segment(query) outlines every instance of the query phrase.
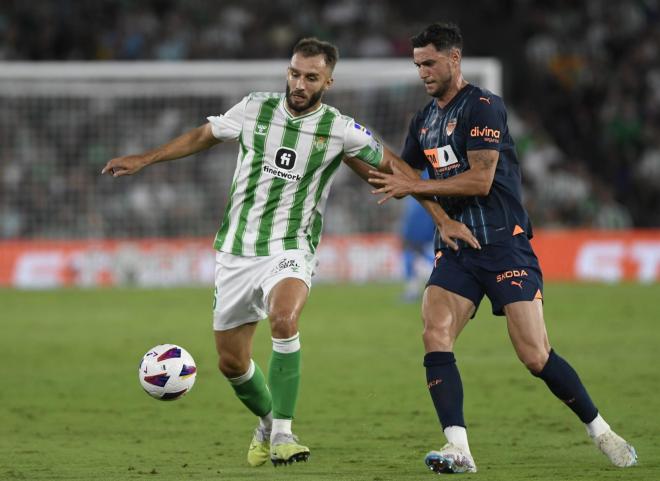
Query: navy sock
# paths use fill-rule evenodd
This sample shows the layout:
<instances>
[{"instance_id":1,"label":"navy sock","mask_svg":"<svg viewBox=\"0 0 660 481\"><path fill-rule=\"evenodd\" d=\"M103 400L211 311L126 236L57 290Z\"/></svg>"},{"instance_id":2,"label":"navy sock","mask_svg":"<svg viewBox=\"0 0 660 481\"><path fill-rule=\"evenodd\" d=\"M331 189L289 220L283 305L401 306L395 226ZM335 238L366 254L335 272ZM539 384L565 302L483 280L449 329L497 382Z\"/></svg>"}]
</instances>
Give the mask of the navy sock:
<instances>
[{"instance_id":1,"label":"navy sock","mask_svg":"<svg viewBox=\"0 0 660 481\"><path fill-rule=\"evenodd\" d=\"M531 374L544 380L547 385L553 394L561 400L578 416L583 423L588 423L594 420L598 413L597 409L593 403L579 377L573 368L561 357L551 350L548 360L541 372Z\"/></svg>"},{"instance_id":2,"label":"navy sock","mask_svg":"<svg viewBox=\"0 0 660 481\"><path fill-rule=\"evenodd\" d=\"M463 414L463 392L462 383L453 352L443 352L438 351L427 353L424 358L424 364L426 371L427 385L439 419L443 429L449 426L465 426Z\"/></svg>"}]
</instances>

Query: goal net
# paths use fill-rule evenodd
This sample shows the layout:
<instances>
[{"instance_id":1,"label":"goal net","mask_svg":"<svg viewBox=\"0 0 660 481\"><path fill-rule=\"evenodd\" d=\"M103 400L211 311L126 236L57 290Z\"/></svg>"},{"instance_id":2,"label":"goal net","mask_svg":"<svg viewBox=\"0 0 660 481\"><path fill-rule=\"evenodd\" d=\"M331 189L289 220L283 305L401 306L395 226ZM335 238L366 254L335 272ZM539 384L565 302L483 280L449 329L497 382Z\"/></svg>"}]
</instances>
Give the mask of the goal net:
<instances>
[{"instance_id":1,"label":"goal net","mask_svg":"<svg viewBox=\"0 0 660 481\"><path fill-rule=\"evenodd\" d=\"M232 143L222 144L196 156L149 168L136 176L113 180L99 174L107 159L155 147L225 111L251 91L283 91L288 60L259 61L179 62L132 62L0 63L0 239L122 239L195 237L211 239L218 228L227 199L239 146ZM410 117L429 100L410 59L342 60L337 64L334 85L323 100L368 127L396 153L401 149ZM343 166L332 189L324 226L324 236L397 231L402 205L394 200L378 207L368 185ZM500 62L493 59L465 58L462 63L466 78L497 93L501 92Z\"/></svg>"},{"instance_id":2,"label":"goal net","mask_svg":"<svg viewBox=\"0 0 660 481\"><path fill-rule=\"evenodd\" d=\"M100 169L110 158L149 149L205 122L206 116L223 113L250 91L283 91L287 61L128 63L45 63L5 64L0 67L0 149L2 161L1 234L2 238L72 238L210 236L216 231L226 203L238 147L230 143L187 159L149 169L135 177L113 182L99 176ZM372 129L395 153L400 150L411 114L428 101L411 61L407 60L341 60L336 68L334 85L324 101ZM342 167L329 200L325 233L395 231L400 204L394 201L378 208L366 184ZM500 93L499 63L491 59L465 59L463 67L469 80Z\"/></svg>"}]
</instances>

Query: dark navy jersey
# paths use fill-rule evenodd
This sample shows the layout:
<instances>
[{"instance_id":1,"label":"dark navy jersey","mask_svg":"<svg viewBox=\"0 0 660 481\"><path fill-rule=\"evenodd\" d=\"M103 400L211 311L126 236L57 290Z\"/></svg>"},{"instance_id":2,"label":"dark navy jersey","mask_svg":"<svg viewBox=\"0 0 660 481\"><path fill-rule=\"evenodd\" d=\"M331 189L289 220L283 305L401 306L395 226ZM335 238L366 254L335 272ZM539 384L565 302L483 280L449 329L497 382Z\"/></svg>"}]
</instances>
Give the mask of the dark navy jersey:
<instances>
[{"instance_id":1,"label":"dark navy jersey","mask_svg":"<svg viewBox=\"0 0 660 481\"><path fill-rule=\"evenodd\" d=\"M401 157L416 170L428 170L431 179L444 179L464 172L470 168L467 153L471 150L493 149L500 153L491 190L487 196L438 197L436 199L450 217L467 225L482 245L496 243L524 232L530 239L532 235L531 223L521 201L521 177L519 163L516 156L514 142L508 130L506 109L501 98L486 90L468 83L444 108L440 108L434 99L413 117ZM436 235L436 249L448 247Z\"/></svg>"}]
</instances>

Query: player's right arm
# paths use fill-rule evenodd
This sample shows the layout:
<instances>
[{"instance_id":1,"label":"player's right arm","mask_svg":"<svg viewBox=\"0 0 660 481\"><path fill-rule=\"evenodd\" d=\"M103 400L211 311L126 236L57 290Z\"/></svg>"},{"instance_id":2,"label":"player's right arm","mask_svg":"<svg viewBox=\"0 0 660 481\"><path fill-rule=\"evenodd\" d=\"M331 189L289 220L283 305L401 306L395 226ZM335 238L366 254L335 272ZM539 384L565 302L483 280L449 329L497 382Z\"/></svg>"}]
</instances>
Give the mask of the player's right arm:
<instances>
[{"instance_id":1,"label":"player's right arm","mask_svg":"<svg viewBox=\"0 0 660 481\"><path fill-rule=\"evenodd\" d=\"M436 201L432 197L428 197L417 195L412 196L424 207L436 224L441 238L448 246L454 250L458 250L459 247L455 240L462 240L475 249L481 249L479 242L466 225L461 222L452 219ZM414 168L387 148L385 148L382 162L379 170L395 174L405 175L406 177L420 179L422 171Z\"/></svg>"},{"instance_id":2,"label":"player's right arm","mask_svg":"<svg viewBox=\"0 0 660 481\"><path fill-rule=\"evenodd\" d=\"M176 159L188 156L207 149L222 141L213 136L212 128L210 122L189 131L167 143L159 147L140 154L123 156L110 160L103 168L101 174L110 174L114 177L133 174L145 167L154 163Z\"/></svg>"},{"instance_id":3,"label":"player's right arm","mask_svg":"<svg viewBox=\"0 0 660 481\"><path fill-rule=\"evenodd\" d=\"M481 249L479 242L465 224L451 219L441 206L431 197L414 196L417 201L425 208L437 226L441 239L454 250L458 250L457 240L462 240L475 249ZM404 175L412 179L419 179L422 171L412 167L388 148L383 146L383 155L378 167L379 171ZM379 187L369 182L370 172L373 167L356 157L345 157L344 162L360 177L375 187Z\"/></svg>"},{"instance_id":4,"label":"player's right arm","mask_svg":"<svg viewBox=\"0 0 660 481\"><path fill-rule=\"evenodd\" d=\"M102 174L108 173L116 177L133 174L145 167L154 163L182 158L210 148L219 143L226 140L234 140L238 138L242 131L246 105L249 100L248 96L228 110L224 115L208 117L209 122L189 131L184 134L161 146L140 154L120 157L110 160L102 170Z\"/></svg>"}]
</instances>

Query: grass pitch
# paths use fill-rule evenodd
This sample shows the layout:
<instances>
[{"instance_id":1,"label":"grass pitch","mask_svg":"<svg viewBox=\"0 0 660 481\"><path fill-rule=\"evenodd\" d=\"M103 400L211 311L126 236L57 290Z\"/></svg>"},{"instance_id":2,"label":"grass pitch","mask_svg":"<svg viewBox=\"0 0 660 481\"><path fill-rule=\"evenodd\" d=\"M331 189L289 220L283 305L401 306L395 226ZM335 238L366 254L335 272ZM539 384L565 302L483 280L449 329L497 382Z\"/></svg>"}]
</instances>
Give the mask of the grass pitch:
<instances>
[{"instance_id":1,"label":"grass pitch","mask_svg":"<svg viewBox=\"0 0 660 481\"><path fill-rule=\"evenodd\" d=\"M302 318L303 376L295 430L313 452L308 464L250 469L244 459L255 420L238 402L227 383L218 375L210 322L211 289L144 290L65 290L36 292L0 291L0 350L3 362L0 395L0 479L59 480L244 480L430 480L435 476L423 466L423 455L444 443L424 382L419 305L398 304L399 286L315 286ZM517 360L507 336L503 319L491 316L487 301L459 339L456 352L464 383L466 420L479 473L460 478L487 480L660 480L658 348L660 344L660 290L657 285L551 285L546 286L546 317L552 346L576 367L605 419L638 449L639 465L626 471L613 467L591 444L577 418L549 393L543 382L530 376ZM180 344L193 353L199 369L196 386L185 398L172 403L154 401L141 390L137 378L138 361L147 349L165 341ZM266 371L271 346L266 324L259 327L253 356Z\"/></svg>"}]
</instances>

